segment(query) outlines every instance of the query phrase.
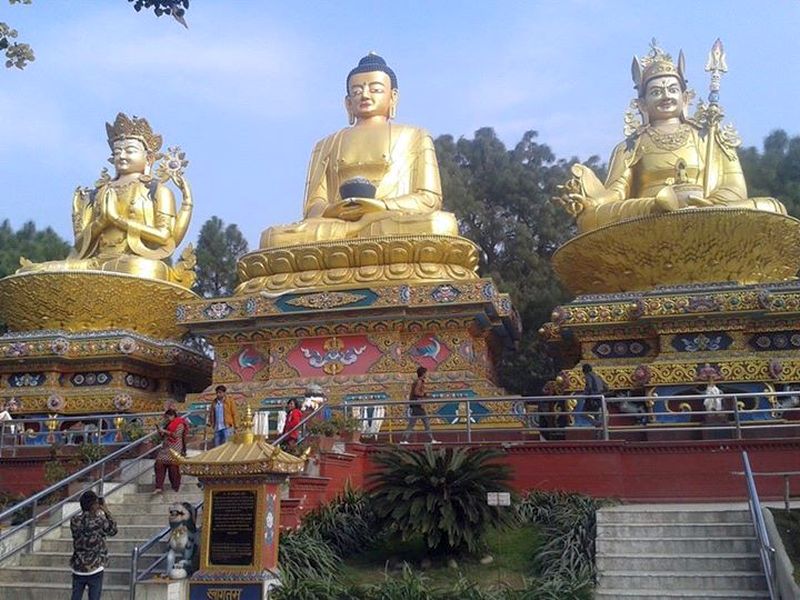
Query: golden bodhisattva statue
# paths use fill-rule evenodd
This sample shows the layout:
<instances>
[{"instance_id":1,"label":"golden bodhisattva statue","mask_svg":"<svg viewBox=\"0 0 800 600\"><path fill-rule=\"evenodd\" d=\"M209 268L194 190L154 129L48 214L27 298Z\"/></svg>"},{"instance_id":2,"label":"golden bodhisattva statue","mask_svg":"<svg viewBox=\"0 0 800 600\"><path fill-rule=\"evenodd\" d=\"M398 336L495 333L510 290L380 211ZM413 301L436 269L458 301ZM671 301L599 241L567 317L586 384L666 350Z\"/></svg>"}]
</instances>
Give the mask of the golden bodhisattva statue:
<instances>
[{"instance_id":1,"label":"golden bodhisattva statue","mask_svg":"<svg viewBox=\"0 0 800 600\"><path fill-rule=\"evenodd\" d=\"M572 168L573 177L563 188L560 200L568 212L576 217L579 231L583 233L614 223L633 218L687 209L718 208L750 209L785 214L785 207L773 198L749 198L736 149L741 142L731 126L719 127L722 113L717 101L720 73L727 71L721 44L717 42L712 50L706 70L712 72L712 90L708 104L701 103L693 119L688 117L688 107L694 92L688 89L682 51L676 65L670 56L657 46L654 39L648 55L642 59L634 58L632 69L633 81L639 96L631 103L641 115L641 122L631 110L626 116L626 139L614 149L605 183L601 182L588 167L578 164Z\"/></svg>"},{"instance_id":2,"label":"golden bodhisattva statue","mask_svg":"<svg viewBox=\"0 0 800 600\"><path fill-rule=\"evenodd\" d=\"M129 274L144 278L172 282L188 288L194 281L194 255L191 245L187 247L177 265L171 268L164 260L172 255L186 234L192 213L192 200L190 188L183 176L183 169L188 163L179 148L170 148L166 155L160 155L162 137L154 133L146 120L119 113L113 124L105 124L112 156L109 160L115 167L116 175L112 179L105 168L93 189L77 188L72 201L72 220L75 238L74 246L66 260L34 264L23 258L18 273L41 272L99 271ZM171 179L183 195L181 205L177 211L173 192L164 184ZM162 159L155 177L151 174L158 159Z\"/></svg>"},{"instance_id":3,"label":"golden bodhisattva statue","mask_svg":"<svg viewBox=\"0 0 800 600\"><path fill-rule=\"evenodd\" d=\"M268 228L261 236L261 247L265 248L332 240L403 234L422 234L459 235L454 214L441 211L442 196L438 165L431 135L421 128L393 123L398 101L398 88L396 75L381 56L369 53L347 75L345 105L351 125L319 141L312 152L306 183L303 220L296 224Z\"/></svg>"}]
</instances>

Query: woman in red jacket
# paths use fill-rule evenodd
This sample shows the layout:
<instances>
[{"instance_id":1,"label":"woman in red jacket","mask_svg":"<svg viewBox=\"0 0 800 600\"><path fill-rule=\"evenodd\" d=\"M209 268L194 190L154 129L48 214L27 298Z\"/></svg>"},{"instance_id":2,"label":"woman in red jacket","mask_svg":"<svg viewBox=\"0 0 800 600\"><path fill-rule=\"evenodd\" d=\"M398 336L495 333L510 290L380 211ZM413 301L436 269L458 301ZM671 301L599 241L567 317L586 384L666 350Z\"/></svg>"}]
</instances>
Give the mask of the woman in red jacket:
<instances>
[{"instance_id":1,"label":"woman in red jacket","mask_svg":"<svg viewBox=\"0 0 800 600\"><path fill-rule=\"evenodd\" d=\"M300 407L300 401L296 399L288 400L286 407L287 415L283 431L287 436L284 441L284 446L287 451L291 451L296 448L298 441L300 432L300 428L295 428L303 420L303 414Z\"/></svg>"}]
</instances>

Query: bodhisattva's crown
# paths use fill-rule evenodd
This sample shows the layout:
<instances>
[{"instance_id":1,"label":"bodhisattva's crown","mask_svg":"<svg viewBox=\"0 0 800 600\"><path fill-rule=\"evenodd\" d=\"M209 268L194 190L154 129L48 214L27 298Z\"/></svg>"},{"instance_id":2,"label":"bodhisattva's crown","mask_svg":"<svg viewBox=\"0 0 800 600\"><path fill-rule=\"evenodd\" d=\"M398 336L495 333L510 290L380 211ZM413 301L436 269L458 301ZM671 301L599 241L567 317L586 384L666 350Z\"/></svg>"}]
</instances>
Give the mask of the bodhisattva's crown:
<instances>
[{"instance_id":1,"label":"bodhisattva's crown","mask_svg":"<svg viewBox=\"0 0 800 600\"><path fill-rule=\"evenodd\" d=\"M634 57L632 65L632 76L634 85L640 96L643 94L648 81L657 77L672 75L678 78L684 90L687 86L687 81L684 75L685 65L683 52L680 51L677 65L673 62L672 57L658 46L656 40L652 39L649 53L641 59Z\"/></svg>"},{"instance_id":2,"label":"bodhisattva's crown","mask_svg":"<svg viewBox=\"0 0 800 600\"><path fill-rule=\"evenodd\" d=\"M118 113L113 124L106 123L106 127L109 146L113 149L114 142L126 138L133 138L142 141L146 148L149 152L156 153L160 150L162 143L162 137L153 132L149 124L146 119L134 116L130 118L123 113Z\"/></svg>"}]
</instances>

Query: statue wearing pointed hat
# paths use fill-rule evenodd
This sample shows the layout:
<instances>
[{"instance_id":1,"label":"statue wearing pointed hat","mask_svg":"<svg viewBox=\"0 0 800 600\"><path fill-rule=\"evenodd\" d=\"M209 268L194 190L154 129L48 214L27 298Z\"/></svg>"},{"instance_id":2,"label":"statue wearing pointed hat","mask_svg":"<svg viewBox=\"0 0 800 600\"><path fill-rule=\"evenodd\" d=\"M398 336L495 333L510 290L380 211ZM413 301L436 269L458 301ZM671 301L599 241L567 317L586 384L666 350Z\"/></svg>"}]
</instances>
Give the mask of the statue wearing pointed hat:
<instances>
[{"instance_id":1,"label":"statue wearing pointed hat","mask_svg":"<svg viewBox=\"0 0 800 600\"><path fill-rule=\"evenodd\" d=\"M638 94L632 105L640 113L640 121L631 111L626 117L626 139L613 150L605 184L587 166L576 164L572 169L573 178L563 186L560 201L569 213L576 217L579 232L584 233L611 224L633 218L682 210L712 207L746 209L786 214L784 206L774 198L748 198L746 185L736 149L741 142L732 127L717 127L722 114L712 92L709 105L702 104L693 118L688 117L688 109L693 93L687 86L683 53L679 55L677 63L653 41L649 54L641 59L634 57L632 68L633 81ZM727 70L721 44L717 43L711 53L707 70L715 73L718 93L719 73Z\"/></svg>"}]
</instances>

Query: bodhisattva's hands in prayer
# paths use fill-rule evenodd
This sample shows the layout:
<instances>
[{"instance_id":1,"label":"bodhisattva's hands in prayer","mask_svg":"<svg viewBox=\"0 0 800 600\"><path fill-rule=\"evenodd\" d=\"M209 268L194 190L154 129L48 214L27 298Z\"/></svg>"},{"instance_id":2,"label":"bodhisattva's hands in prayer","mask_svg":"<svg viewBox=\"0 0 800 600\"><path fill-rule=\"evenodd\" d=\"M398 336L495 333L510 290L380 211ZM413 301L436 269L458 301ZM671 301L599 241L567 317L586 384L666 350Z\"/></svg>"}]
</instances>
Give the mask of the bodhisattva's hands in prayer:
<instances>
[{"instance_id":1,"label":"bodhisattva's hands in prayer","mask_svg":"<svg viewBox=\"0 0 800 600\"><path fill-rule=\"evenodd\" d=\"M329 218L336 218L349 221L356 221L360 219L368 213L389 210L384 201L371 198L350 198L332 205L325 209L323 216Z\"/></svg>"}]
</instances>

